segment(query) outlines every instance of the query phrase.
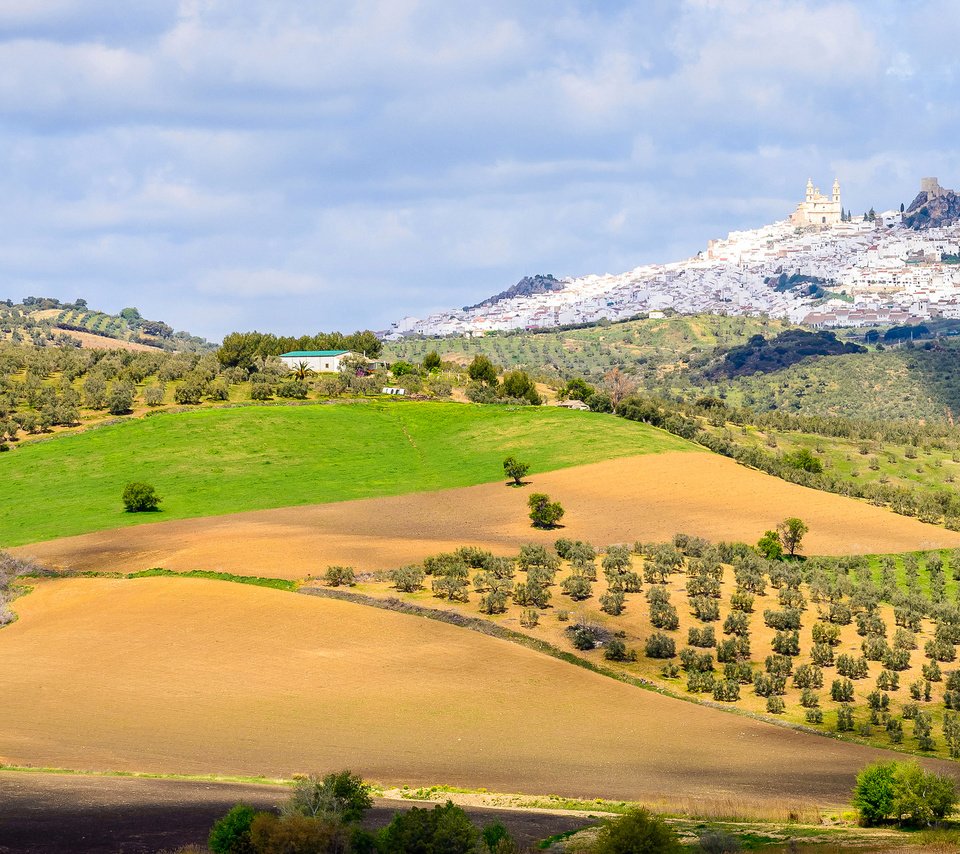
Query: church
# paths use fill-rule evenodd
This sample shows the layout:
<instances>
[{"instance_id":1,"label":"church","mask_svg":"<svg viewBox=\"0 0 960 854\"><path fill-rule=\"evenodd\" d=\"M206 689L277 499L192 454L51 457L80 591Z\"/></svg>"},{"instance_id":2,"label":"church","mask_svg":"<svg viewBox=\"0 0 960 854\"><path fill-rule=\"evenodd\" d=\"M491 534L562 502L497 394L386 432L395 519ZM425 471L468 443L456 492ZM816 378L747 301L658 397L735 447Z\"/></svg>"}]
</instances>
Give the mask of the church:
<instances>
[{"instance_id":1,"label":"church","mask_svg":"<svg viewBox=\"0 0 960 854\"><path fill-rule=\"evenodd\" d=\"M805 201L800 203L790 218L791 223L799 227L822 227L841 223L843 211L841 201L839 180L835 179L832 190L832 199L821 194L819 188L814 188L812 181L808 178Z\"/></svg>"}]
</instances>

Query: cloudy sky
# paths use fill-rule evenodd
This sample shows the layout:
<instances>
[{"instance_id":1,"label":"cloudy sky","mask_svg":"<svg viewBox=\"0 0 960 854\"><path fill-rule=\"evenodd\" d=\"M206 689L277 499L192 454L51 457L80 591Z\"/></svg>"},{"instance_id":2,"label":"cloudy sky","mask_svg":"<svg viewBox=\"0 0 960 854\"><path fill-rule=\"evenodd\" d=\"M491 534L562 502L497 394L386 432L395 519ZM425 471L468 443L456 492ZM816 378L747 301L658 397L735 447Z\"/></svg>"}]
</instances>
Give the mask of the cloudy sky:
<instances>
[{"instance_id":1,"label":"cloudy sky","mask_svg":"<svg viewBox=\"0 0 960 854\"><path fill-rule=\"evenodd\" d=\"M687 258L713 237L785 217L799 199L808 176L826 191L837 174L853 211L910 204L922 175L937 175L944 186L960 186L960 17L955 0L871 0L864 2L753 0L343 0L0 0L0 277L0 298L44 294L114 310L130 305L180 328L216 339L234 328L294 332L386 326L399 317L477 301L531 273L620 272L644 263Z\"/></svg>"}]
</instances>

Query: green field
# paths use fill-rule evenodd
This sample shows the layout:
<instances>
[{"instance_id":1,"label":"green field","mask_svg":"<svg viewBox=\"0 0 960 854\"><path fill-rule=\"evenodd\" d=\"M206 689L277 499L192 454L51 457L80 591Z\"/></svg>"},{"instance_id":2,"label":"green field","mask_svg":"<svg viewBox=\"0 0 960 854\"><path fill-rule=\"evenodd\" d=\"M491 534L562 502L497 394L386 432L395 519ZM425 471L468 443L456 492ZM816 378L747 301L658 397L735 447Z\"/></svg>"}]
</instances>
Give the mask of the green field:
<instances>
[{"instance_id":1,"label":"green field","mask_svg":"<svg viewBox=\"0 0 960 854\"><path fill-rule=\"evenodd\" d=\"M502 477L502 458L511 453L530 463L536 472L631 455L695 447L663 431L610 416L551 408L480 406L446 403L380 402L333 405L255 406L158 415L21 446L0 456L0 548L145 522L408 493L492 482ZM153 484L163 498L162 513L125 514L120 497L125 482L139 479Z\"/></svg>"}]
</instances>

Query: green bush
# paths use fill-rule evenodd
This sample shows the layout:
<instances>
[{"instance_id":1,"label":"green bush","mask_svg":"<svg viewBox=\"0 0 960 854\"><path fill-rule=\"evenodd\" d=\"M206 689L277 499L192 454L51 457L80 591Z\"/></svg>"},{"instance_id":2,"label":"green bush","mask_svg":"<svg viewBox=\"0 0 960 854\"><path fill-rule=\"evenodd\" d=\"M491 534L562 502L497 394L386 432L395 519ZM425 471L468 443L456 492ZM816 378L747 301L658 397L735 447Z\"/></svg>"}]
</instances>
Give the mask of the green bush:
<instances>
[{"instance_id":1,"label":"green bush","mask_svg":"<svg viewBox=\"0 0 960 854\"><path fill-rule=\"evenodd\" d=\"M549 496L543 493L533 493L528 500L528 505L530 510L529 517L534 527L548 529L556 527L565 512L559 502L551 502Z\"/></svg>"},{"instance_id":2,"label":"green bush","mask_svg":"<svg viewBox=\"0 0 960 854\"><path fill-rule=\"evenodd\" d=\"M480 838L480 832L470 821L463 809L448 801L445 805L435 807L431 810L418 808L397 812L391 822L379 833L376 850L381 854L408 854L414 852L453 854L475 854Z\"/></svg>"},{"instance_id":3,"label":"green bush","mask_svg":"<svg viewBox=\"0 0 960 854\"><path fill-rule=\"evenodd\" d=\"M645 646L645 653L647 657L657 659L664 659L676 657L676 645L674 639L667 636L659 632L655 632L646 639Z\"/></svg>"},{"instance_id":4,"label":"green bush","mask_svg":"<svg viewBox=\"0 0 960 854\"><path fill-rule=\"evenodd\" d=\"M858 774L852 803L858 809L862 823L869 825L892 819L908 826L924 826L945 818L953 812L958 799L956 784L951 777L926 771L915 762L877 762L866 767Z\"/></svg>"},{"instance_id":5,"label":"green bush","mask_svg":"<svg viewBox=\"0 0 960 854\"><path fill-rule=\"evenodd\" d=\"M126 512L152 512L157 511L162 500L156 492L155 487L150 484L139 482L130 482L124 487L122 499Z\"/></svg>"},{"instance_id":6,"label":"green bush","mask_svg":"<svg viewBox=\"0 0 960 854\"><path fill-rule=\"evenodd\" d=\"M323 581L327 586L334 587L343 585L352 586L356 583L355 571L352 567L342 566L329 566L322 577Z\"/></svg>"},{"instance_id":7,"label":"green bush","mask_svg":"<svg viewBox=\"0 0 960 854\"><path fill-rule=\"evenodd\" d=\"M603 825L591 850L593 854L679 854L683 849L675 832L661 819L641 808L632 811Z\"/></svg>"},{"instance_id":8,"label":"green bush","mask_svg":"<svg viewBox=\"0 0 960 854\"><path fill-rule=\"evenodd\" d=\"M254 854L250 830L256 813L254 809L246 805L238 804L231 809L228 813L214 823L208 838L208 847L215 854Z\"/></svg>"}]
</instances>

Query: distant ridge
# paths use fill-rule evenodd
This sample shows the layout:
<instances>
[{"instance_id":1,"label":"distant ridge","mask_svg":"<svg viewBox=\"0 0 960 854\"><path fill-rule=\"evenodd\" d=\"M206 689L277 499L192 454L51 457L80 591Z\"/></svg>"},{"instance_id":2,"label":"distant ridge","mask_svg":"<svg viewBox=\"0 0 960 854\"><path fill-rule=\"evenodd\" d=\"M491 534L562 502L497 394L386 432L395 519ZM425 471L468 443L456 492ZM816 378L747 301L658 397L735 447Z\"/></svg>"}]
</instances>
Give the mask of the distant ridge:
<instances>
[{"instance_id":1,"label":"distant ridge","mask_svg":"<svg viewBox=\"0 0 960 854\"><path fill-rule=\"evenodd\" d=\"M533 276L526 276L513 286L475 305L462 307L464 311L469 311L486 306L491 306L503 300L562 290L565 286L563 282L557 279L551 274L538 274Z\"/></svg>"}]
</instances>

